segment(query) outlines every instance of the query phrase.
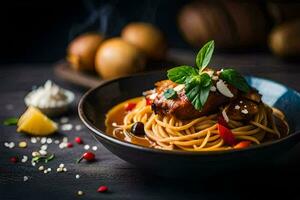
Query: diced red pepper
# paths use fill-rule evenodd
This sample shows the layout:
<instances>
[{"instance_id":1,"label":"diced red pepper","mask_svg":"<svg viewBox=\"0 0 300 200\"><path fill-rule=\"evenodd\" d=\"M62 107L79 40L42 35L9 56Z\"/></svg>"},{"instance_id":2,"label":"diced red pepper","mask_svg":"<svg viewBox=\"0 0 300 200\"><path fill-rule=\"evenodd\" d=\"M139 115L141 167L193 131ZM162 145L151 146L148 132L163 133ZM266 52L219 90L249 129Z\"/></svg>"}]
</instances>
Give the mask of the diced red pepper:
<instances>
[{"instance_id":1,"label":"diced red pepper","mask_svg":"<svg viewBox=\"0 0 300 200\"><path fill-rule=\"evenodd\" d=\"M220 136L223 140L224 140L225 144L232 146L233 146L237 143L235 137L231 131L228 127L228 125L224 118L221 116L219 116L218 119L218 128Z\"/></svg>"},{"instance_id":2,"label":"diced red pepper","mask_svg":"<svg viewBox=\"0 0 300 200\"><path fill-rule=\"evenodd\" d=\"M235 137L234 136L230 129L229 129L226 127L220 124L218 124L218 128L220 136L223 140L224 140L225 144L232 146L234 146L236 143Z\"/></svg>"},{"instance_id":3,"label":"diced red pepper","mask_svg":"<svg viewBox=\"0 0 300 200\"><path fill-rule=\"evenodd\" d=\"M152 100L148 98L146 98L146 105L151 105L152 104Z\"/></svg>"},{"instance_id":4,"label":"diced red pepper","mask_svg":"<svg viewBox=\"0 0 300 200\"><path fill-rule=\"evenodd\" d=\"M236 149L240 149L249 147L251 143L251 141L241 141L235 145L234 148Z\"/></svg>"},{"instance_id":5,"label":"diced red pepper","mask_svg":"<svg viewBox=\"0 0 300 200\"><path fill-rule=\"evenodd\" d=\"M130 111L134 109L136 107L136 103L128 103L125 107L126 112L127 111Z\"/></svg>"}]
</instances>

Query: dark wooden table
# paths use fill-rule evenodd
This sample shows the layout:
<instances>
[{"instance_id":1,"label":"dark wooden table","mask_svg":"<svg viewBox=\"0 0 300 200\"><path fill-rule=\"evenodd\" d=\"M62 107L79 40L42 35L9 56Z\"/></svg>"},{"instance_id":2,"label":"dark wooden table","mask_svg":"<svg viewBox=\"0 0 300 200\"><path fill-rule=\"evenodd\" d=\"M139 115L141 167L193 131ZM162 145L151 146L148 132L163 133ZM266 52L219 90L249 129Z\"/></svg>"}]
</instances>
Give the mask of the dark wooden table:
<instances>
[{"instance_id":1,"label":"dark wooden table","mask_svg":"<svg viewBox=\"0 0 300 200\"><path fill-rule=\"evenodd\" d=\"M225 174L221 176L181 180L175 178L162 178L138 170L133 166L118 158L108 151L90 136L87 129L66 131L62 131L54 137L60 140L66 136L71 141L77 136L83 137L85 143L91 146L98 145L96 153L97 161L90 164L85 163L75 164L75 160L85 151L82 145L76 145L72 148L59 149L57 144L49 144L48 151L55 154L55 159L44 166L51 167L52 171L47 174L41 172L28 161L24 163L21 162L14 164L9 161L10 157L16 155L22 158L23 154L31 157L31 151L39 149L40 143L32 144L29 137L23 134L17 133L14 126L4 126L0 124L0 200L15 199L124 199L236 199L257 199L261 197L269 198L273 196L288 199L299 199L299 189L300 145L296 146L282 161L280 167L252 171L236 174ZM41 85L48 79L53 80L60 85L75 92L78 101L85 90L71 85L56 78L53 73L52 64L30 64L20 65L1 66L0 73L0 90L1 94L0 103L0 121L10 117L19 116L25 109L23 98L33 85ZM244 73L274 79L300 91L300 68L298 63L285 63L265 54L244 54L240 55L216 55L212 64L227 67L236 67ZM4 142L14 142L25 141L29 144L24 150L18 147L11 149L4 147ZM71 124L76 125L81 124L76 112L76 103L68 115ZM109 186L109 193L96 193L97 187L103 185ZM60 163L64 163L68 170L64 173L57 173L56 169ZM184 55L177 61L191 63L192 61L190 55ZM76 196L77 190L83 190L84 196ZM23 176L28 176L29 180L24 183ZM80 175L79 179L74 178L76 174Z\"/></svg>"}]
</instances>

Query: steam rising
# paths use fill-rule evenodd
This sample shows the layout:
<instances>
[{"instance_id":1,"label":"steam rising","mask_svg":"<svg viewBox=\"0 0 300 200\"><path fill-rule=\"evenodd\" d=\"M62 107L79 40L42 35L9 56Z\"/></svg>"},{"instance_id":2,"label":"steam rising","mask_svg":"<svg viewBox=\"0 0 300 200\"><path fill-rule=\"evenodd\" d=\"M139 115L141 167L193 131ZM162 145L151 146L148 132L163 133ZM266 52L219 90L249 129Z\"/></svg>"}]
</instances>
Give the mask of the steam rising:
<instances>
[{"instance_id":1,"label":"steam rising","mask_svg":"<svg viewBox=\"0 0 300 200\"><path fill-rule=\"evenodd\" d=\"M115 13L115 9L114 3L110 2L109 3L101 4L97 7L95 4L90 1L84 1L85 5L85 7L88 11L89 15L86 20L82 23L73 25L71 29L69 34L69 38L71 39L80 34L85 32L94 31L102 33L104 36L107 35L109 27L110 27L108 22L111 21L111 16L114 15L115 17L119 14Z\"/></svg>"},{"instance_id":2,"label":"steam rising","mask_svg":"<svg viewBox=\"0 0 300 200\"><path fill-rule=\"evenodd\" d=\"M89 14L87 18L81 23L74 24L71 28L69 35L69 40L71 40L75 37L83 33L88 32L99 32L105 36L116 36L120 34L120 30L130 21L143 21L151 23L155 23L157 10L158 9L159 1L153 1L149 0L143 1L134 1L130 5L128 1L120 2L117 0L105 1L101 1L96 4L97 1L93 1L83 1L85 8Z\"/></svg>"}]
</instances>

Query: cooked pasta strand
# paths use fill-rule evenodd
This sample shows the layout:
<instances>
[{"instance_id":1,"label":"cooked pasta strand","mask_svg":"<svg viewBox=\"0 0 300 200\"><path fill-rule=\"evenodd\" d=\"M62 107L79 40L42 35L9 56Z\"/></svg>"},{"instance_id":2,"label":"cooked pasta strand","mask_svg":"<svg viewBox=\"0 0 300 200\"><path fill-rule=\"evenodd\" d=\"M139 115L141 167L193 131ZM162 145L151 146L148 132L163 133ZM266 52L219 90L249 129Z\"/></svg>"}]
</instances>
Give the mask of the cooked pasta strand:
<instances>
[{"instance_id":1,"label":"cooked pasta strand","mask_svg":"<svg viewBox=\"0 0 300 200\"><path fill-rule=\"evenodd\" d=\"M123 134L126 141L130 141L130 138L136 137L130 133L131 126L136 122L141 121L144 125L146 135L145 138L152 147L165 150L180 149L188 151L210 151L232 149L233 147L226 144L220 136L217 124L218 119L218 114L216 113L211 115L200 117L196 119L183 121L177 119L171 115L161 116L155 114L151 109L151 105L146 105L146 101L144 99L139 101L134 109L126 114L123 120L123 125L115 125L112 134L116 137L121 134ZM259 144L263 142L267 135L279 138L282 136L275 122L275 118L282 121L284 125L288 126L283 113L276 108L272 108L264 104L259 104L259 112L248 122L229 120L228 125L236 139L249 141L253 144Z\"/></svg>"}]
</instances>

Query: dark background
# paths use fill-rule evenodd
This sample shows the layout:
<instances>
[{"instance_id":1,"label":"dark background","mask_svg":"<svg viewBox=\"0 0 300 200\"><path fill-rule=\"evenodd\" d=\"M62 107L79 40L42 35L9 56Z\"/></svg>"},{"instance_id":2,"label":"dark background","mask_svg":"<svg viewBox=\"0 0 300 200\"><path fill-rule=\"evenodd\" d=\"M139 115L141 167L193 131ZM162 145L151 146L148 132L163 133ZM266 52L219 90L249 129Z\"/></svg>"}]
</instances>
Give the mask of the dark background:
<instances>
[{"instance_id":1,"label":"dark background","mask_svg":"<svg viewBox=\"0 0 300 200\"><path fill-rule=\"evenodd\" d=\"M176 14L180 6L188 2L184 0L165 0L161 1L155 0L133 0L129 1L103 0L94 1L90 0L84 1L31 1L14 0L8 1L0 6L0 22L1 26L0 41L1 46L0 59L0 63L48 62L54 62L64 57L67 45L70 40L80 33L87 31L104 31L107 36L115 36L119 34L122 27L127 23L131 21L144 21L153 23L159 26L167 36L171 47L187 47L181 38L176 27ZM102 15L107 16L108 25L103 28L99 23L100 17L94 13L98 11L100 6L102 7Z\"/></svg>"}]
</instances>

